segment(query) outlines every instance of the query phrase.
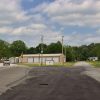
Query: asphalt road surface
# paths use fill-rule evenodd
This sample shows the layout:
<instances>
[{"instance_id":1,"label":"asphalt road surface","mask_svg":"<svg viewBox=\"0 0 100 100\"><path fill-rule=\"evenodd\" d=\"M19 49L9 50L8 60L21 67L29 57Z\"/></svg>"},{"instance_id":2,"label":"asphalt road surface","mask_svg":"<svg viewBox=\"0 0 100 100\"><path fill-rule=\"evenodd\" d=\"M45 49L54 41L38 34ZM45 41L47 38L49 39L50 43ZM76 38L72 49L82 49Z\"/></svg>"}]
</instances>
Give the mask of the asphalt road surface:
<instances>
[{"instance_id":1,"label":"asphalt road surface","mask_svg":"<svg viewBox=\"0 0 100 100\"><path fill-rule=\"evenodd\" d=\"M87 69L83 66L76 65L75 68L53 67L35 67L32 69L31 70L28 75L28 79L27 80L22 82L21 84L11 88L11 89L8 90L0 96L0 100L100 100L100 83L88 76L82 73Z\"/></svg>"}]
</instances>

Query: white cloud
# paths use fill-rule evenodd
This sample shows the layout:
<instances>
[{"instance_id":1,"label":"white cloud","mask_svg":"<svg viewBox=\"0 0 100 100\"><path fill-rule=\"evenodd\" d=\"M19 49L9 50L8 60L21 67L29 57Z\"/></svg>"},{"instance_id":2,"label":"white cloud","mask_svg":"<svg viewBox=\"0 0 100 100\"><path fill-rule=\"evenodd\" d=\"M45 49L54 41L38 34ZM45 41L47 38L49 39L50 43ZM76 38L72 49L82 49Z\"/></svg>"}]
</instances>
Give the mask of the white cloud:
<instances>
[{"instance_id":1,"label":"white cloud","mask_svg":"<svg viewBox=\"0 0 100 100\"><path fill-rule=\"evenodd\" d=\"M65 40L65 44L73 45L76 46L74 45L79 45L80 46L81 45L93 43L100 43L100 33L91 34L89 33L85 34L81 34L76 32L74 33L73 33L64 37L66 38L63 40Z\"/></svg>"},{"instance_id":2,"label":"white cloud","mask_svg":"<svg viewBox=\"0 0 100 100\"><path fill-rule=\"evenodd\" d=\"M100 1L98 0L78 0L80 1L74 0L76 1L70 0L55 0L54 2L50 3L44 3L40 5L35 8L33 8L29 11L23 11L20 4L21 0L1 0L0 3L0 35L8 35L10 39L8 39L8 41L12 41L13 40L16 39L21 39L25 41L31 45L37 45L40 41L40 36L43 35L44 35L44 42L46 43L55 42L59 40L61 41L61 36L65 34L60 33L65 30L65 27L70 26L70 27L76 25L83 27L85 26L96 27L100 27ZM97 31L97 32L89 34L90 33L85 34L77 33L78 32L67 34L66 34L64 39L66 44L77 45L85 44L93 42L100 42L100 30ZM56 25L56 24L60 25L62 27L57 30ZM11 37L13 37L12 40L11 40L10 36Z\"/></svg>"},{"instance_id":3,"label":"white cloud","mask_svg":"<svg viewBox=\"0 0 100 100\"><path fill-rule=\"evenodd\" d=\"M100 34L100 29L99 30L98 28L97 33Z\"/></svg>"},{"instance_id":4,"label":"white cloud","mask_svg":"<svg viewBox=\"0 0 100 100\"><path fill-rule=\"evenodd\" d=\"M41 34L39 33L46 31L44 30L48 28L43 24L33 24L26 26L17 28L13 30L12 34L15 35L27 35L31 36L34 35L32 36L36 35L38 36L39 35Z\"/></svg>"},{"instance_id":5,"label":"white cloud","mask_svg":"<svg viewBox=\"0 0 100 100\"><path fill-rule=\"evenodd\" d=\"M0 28L0 34L5 34L13 32L12 31L12 29L7 27L4 27Z\"/></svg>"},{"instance_id":6,"label":"white cloud","mask_svg":"<svg viewBox=\"0 0 100 100\"><path fill-rule=\"evenodd\" d=\"M20 1L22 0L1 0L0 3L0 26L5 25L3 26L10 24L14 24L15 22L19 23L18 22L28 19L27 15L26 17L25 14L27 12L22 11L20 5Z\"/></svg>"},{"instance_id":7,"label":"white cloud","mask_svg":"<svg viewBox=\"0 0 100 100\"><path fill-rule=\"evenodd\" d=\"M100 1L98 0L81 0L80 3L71 1L72 0L56 0L56 1L49 4L48 5L44 4L38 7L38 11L45 13L50 18L52 22L56 22L61 25L71 25L86 26L93 26L91 27L96 26L94 27L99 26L100 26Z\"/></svg>"},{"instance_id":8,"label":"white cloud","mask_svg":"<svg viewBox=\"0 0 100 100\"><path fill-rule=\"evenodd\" d=\"M1 0L0 3L0 27L1 25L0 30L0 34L5 34L6 36L6 34L18 36L24 35L29 36L27 35L31 36L30 35L32 36L37 35L38 38L38 35L46 33L46 35L48 31L49 33L47 34L53 35L52 33L55 33L49 28L51 27L47 27L47 26L44 21L43 17L39 14L30 15L26 13L29 13L24 11L23 11L20 4L21 0ZM53 32L51 33L49 32ZM14 27L15 26L17 27Z\"/></svg>"}]
</instances>

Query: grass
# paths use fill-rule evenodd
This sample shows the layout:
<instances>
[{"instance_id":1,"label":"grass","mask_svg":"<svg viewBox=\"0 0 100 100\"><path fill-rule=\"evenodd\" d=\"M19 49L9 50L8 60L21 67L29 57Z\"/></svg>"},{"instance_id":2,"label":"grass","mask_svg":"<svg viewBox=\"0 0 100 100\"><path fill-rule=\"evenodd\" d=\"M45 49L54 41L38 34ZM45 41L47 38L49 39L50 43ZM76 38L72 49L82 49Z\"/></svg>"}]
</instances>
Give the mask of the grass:
<instances>
[{"instance_id":1,"label":"grass","mask_svg":"<svg viewBox=\"0 0 100 100\"><path fill-rule=\"evenodd\" d=\"M45 64L42 66L47 66L48 68L48 66L57 67L61 67L61 66L65 67L69 67L73 66L75 62L67 62L62 65L61 63L59 63L52 65L45 65ZM20 63L17 65L23 65L31 67L37 67L41 66L40 64L36 63Z\"/></svg>"},{"instance_id":2,"label":"grass","mask_svg":"<svg viewBox=\"0 0 100 100\"><path fill-rule=\"evenodd\" d=\"M73 66L75 62L67 62L62 65L63 64L55 64L52 66L58 66L59 67L60 66L69 67Z\"/></svg>"},{"instance_id":3,"label":"grass","mask_svg":"<svg viewBox=\"0 0 100 100\"><path fill-rule=\"evenodd\" d=\"M90 61L89 63L95 67L98 68L100 68L100 61Z\"/></svg>"},{"instance_id":4,"label":"grass","mask_svg":"<svg viewBox=\"0 0 100 100\"><path fill-rule=\"evenodd\" d=\"M37 64L29 63L20 63L17 65L22 65L30 67L39 67L40 65L41 64Z\"/></svg>"}]
</instances>

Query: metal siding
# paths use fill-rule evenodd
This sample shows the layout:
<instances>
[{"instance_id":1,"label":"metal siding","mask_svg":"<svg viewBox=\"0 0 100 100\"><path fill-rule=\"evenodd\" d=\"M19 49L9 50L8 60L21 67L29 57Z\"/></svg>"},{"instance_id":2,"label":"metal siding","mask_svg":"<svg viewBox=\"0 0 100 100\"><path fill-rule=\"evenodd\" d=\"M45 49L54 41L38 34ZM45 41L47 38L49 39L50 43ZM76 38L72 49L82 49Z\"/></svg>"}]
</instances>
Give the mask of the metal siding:
<instances>
[{"instance_id":1,"label":"metal siding","mask_svg":"<svg viewBox=\"0 0 100 100\"><path fill-rule=\"evenodd\" d=\"M43 58L43 63L45 63L46 62L46 58Z\"/></svg>"},{"instance_id":2,"label":"metal siding","mask_svg":"<svg viewBox=\"0 0 100 100\"><path fill-rule=\"evenodd\" d=\"M55 62L51 60L47 60L49 61L46 61L46 65L53 65L54 63Z\"/></svg>"},{"instance_id":3,"label":"metal siding","mask_svg":"<svg viewBox=\"0 0 100 100\"><path fill-rule=\"evenodd\" d=\"M38 57L34 57L34 63L39 63L39 58Z\"/></svg>"},{"instance_id":4,"label":"metal siding","mask_svg":"<svg viewBox=\"0 0 100 100\"><path fill-rule=\"evenodd\" d=\"M33 58L28 58L28 63L33 63Z\"/></svg>"},{"instance_id":5,"label":"metal siding","mask_svg":"<svg viewBox=\"0 0 100 100\"><path fill-rule=\"evenodd\" d=\"M46 57L46 60L52 60L52 57Z\"/></svg>"},{"instance_id":6,"label":"metal siding","mask_svg":"<svg viewBox=\"0 0 100 100\"><path fill-rule=\"evenodd\" d=\"M57 63L59 62L59 57L53 57L54 62Z\"/></svg>"},{"instance_id":7,"label":"metal siding","mask_svg":"<svg viewBox=\"0 0 100 100\"><path fill-rule=\"evenodd\" d=\"M40 58L40 62L46 63L44 62L46 62L46 58Z\"/></svg>"}]
</instances>

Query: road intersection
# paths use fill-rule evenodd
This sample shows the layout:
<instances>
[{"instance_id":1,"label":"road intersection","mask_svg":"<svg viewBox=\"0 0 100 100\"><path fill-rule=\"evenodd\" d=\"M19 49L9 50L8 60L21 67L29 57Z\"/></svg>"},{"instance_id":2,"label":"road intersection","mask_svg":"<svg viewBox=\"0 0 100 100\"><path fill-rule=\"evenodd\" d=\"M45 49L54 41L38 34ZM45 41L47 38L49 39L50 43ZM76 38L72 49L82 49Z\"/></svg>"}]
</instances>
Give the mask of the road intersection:
<instances>
[{"instance_id":1,"label":"road intersection","mask_svg":"<svg viewBox=\"0 0 100 100\"><path fill-rule=\"evenodd\" d=\"M30 70L25 67L21 67L15 66L17 67L10 67L6 69L0 70L0 90L2 95L0 96L0 100L100 100L100 83L99 81L100 77L97 76L100 76L99 70L98 70L94 68L89 64L85 62L77 62L74 66L70 68L60 67L34 67L30 69ZM27 76L24 75L26 75L31 78L26 79L26 80L19 82L21 80L23 80L23 78ZM27 70L27 75L26 73ZM15 84L18 83L20 84ZM3 93L4 92L6 93Z\"/></svg>"}]
</instances>

